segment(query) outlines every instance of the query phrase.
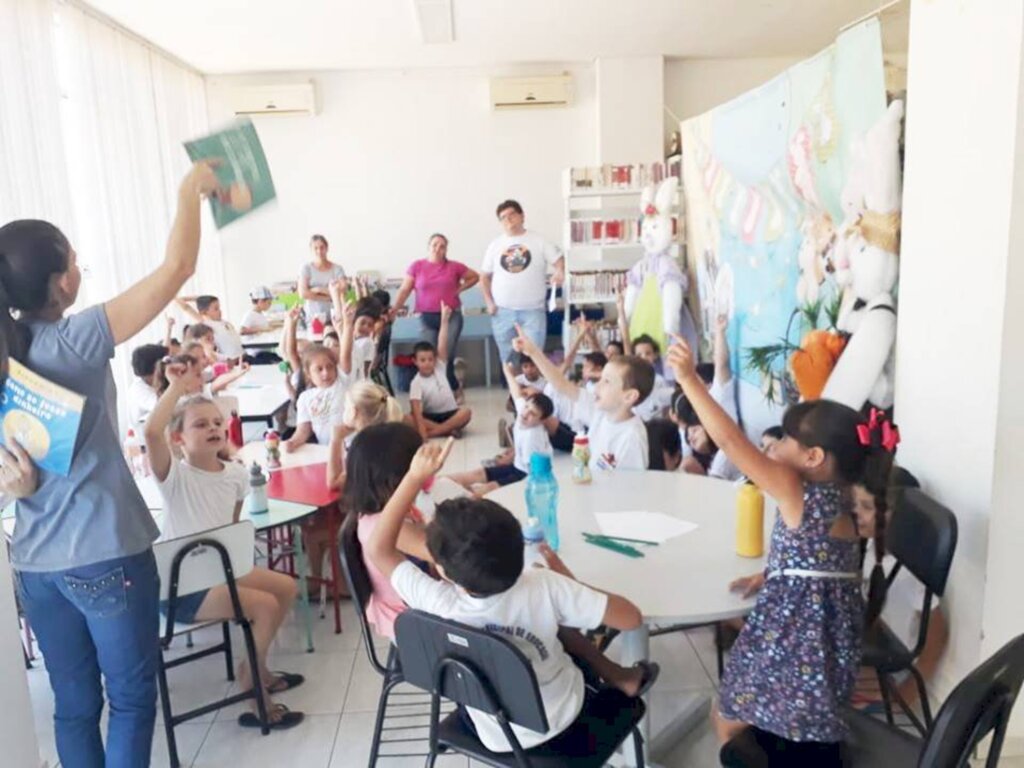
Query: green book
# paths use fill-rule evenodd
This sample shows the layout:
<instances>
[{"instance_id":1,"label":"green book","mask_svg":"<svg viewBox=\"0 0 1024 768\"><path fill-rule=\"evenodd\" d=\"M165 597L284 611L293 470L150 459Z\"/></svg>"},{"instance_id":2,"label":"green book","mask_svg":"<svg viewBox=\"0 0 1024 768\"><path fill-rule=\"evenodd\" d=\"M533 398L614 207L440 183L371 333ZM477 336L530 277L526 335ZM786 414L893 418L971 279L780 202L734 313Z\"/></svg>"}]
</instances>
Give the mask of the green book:
<instances>
[{"instance_id":1,"label":"green book","mask_svg":"<svg viewBox=\"0 0 1024 768\"><path fill-rule=\"evenodd\" d=\"M274 199L276 194L269 167L257 133L250 119L246 118L237 121L225 129L205 137L184 143L184 147L191 160L217 159L221 161L214 170L225 192L209 199L216 226L220 229Z\"/></svg>"}]
</instances>

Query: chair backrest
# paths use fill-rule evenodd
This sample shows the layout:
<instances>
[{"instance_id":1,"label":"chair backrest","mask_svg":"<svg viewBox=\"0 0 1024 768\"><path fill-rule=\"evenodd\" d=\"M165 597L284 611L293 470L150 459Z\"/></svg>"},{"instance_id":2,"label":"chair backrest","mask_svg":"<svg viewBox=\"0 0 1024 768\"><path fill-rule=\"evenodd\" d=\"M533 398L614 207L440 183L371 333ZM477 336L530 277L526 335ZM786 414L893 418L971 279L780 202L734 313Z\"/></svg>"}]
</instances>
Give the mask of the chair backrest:
<instances>
[{"instance_id":1,"label":"chair backrest","mask_svg":"<svg viewBox=\"0 0 1024 768\"><path fill-rule=\"evenodd\" d=\"M411 684L456 702L492 715L504 714L508 721L539 733L547 732L548 724L534 670L528 659L509 641L497 635L416 610L408 610L399 616L396 622L396 640L405 680Z\"/></svg>"},{"instance_id":2,"label":"chair backrest","mask_svg":"<svg viewBox=\"0 0 1024 768\"><path fill-rule=\"evenodd\" d=\"M931 594L943 596L956 547L958 535L957 521L952 512L919 489L913 488L902 488L898 494L898 500L886 533L887 549L899 563L923 583Z\"/></svg>"},{"instance_id":3,"label":"chair backrest","mask_svg":"<svg viewBox=\"0 0 1024 768\"><path fill-rule=\"evenodd\" d=\"M381 662L377 654L372 632L366 617L366 609L372 594L372 584L364 562L361 546L357 536L358 522L358 513L348 512L340 530L340 558L343 570L360 624L361 632L370 662L379 673L385 674L385 667Z\"/></svg>"},{"instance_id":4,"label":"chair backrest","mask_svg":"<svg viewBox=\"0 0 1024 768\"><path fill-rule=\"evenodd\" d=\"M989 733L993 734L986 766L996 768L1010 715L1024 679L1024 634L1010 641L986 661L969 674L950 694L936 716L933 727L926 739L918 765L922 768L957 768L967 764L973 750Z\"/></svg>"},{"instance_id":5,"label":"chair backrest","mask_svg":"<svg viewBox=\"0 0 1024 768\"><path fill-rule=\"evenodd\" d=\"M243 520L238 522L192 535L159 542L153 546L160 580L160 600L167 600L172 584L175 580L174 565L176 560L180 562L176 576L177 589L176 594L180 596L225 584L227 577L221 550L226 553L234 578L238 579L252 571L254 563L255 528L251 520ZM187 552L179 558L183 551Z\"/></svg>"}]
</instances>

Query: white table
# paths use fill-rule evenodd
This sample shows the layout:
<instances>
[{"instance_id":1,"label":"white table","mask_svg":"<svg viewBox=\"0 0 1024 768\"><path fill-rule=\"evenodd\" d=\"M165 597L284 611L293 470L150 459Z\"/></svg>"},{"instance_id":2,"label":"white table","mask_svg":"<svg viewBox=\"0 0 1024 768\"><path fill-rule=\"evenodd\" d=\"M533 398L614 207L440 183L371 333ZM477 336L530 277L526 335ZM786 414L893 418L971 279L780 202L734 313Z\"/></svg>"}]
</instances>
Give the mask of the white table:
<instances>
[{"instance_id":1,"label":"white table","mask_svg":"<svg viewBox=\"0 0 1024 768\"><path fill-rule=\"evenodd\" d=\"M263 441L251 441L239 450L238 457L248 466L255 462L268 471L324 463L328 462L329 446L312 443L307 443L290 453L286 453L282 447L280 451L281 467L269 470L266 465L266 453Z\"/></svg>"},{"instance_id":2,"label":"white table","mask_svg":"<svg viewBox=\"0 0 1024 768\"><path fill-rule=\"evenodd\" d=\"M239 416L243 422L256 421L264 421L272 427L272 418L275 413L287 405L290 399L285 382L285 374L275 365L251 366L246 374L223 390L222 395L237 398Z\"/></svg>"},{"instance_id":3,"label":"white table","mask_svg":"<svg viewBox=\"0 0 1024 768\"><path fill-rule=\"evenodd\" d=\"M243 349L250 350L275 349L280 343L282 336L282 328L278 327L273 329L254 334L245 335L241 337Z\"/></svg>"},{"instance_id":4,"label":"white table","mask_svg":"<svg viewBox=\"0 0 1024 768\"><path fill-rule=\"evenodd\" d=\"M728 482L676 472L595 472L593 484L579 486L571 481L571 458L558 456L553 464L559 484L559 555L580 581L625 596L640 608L645 622L638 630L622 633L622 663L627 666L648 657L651 625L697 625L744 616L755 603L727 590L730 581L756 572L763 567L763 559L744 558L735 554L736 485ZM581 532L601 533L594 513L629 510L660 512L697 524L698 529L654 547L639 546L645 557L635 559L586 543ZM693 693L678 716L651 740L649 736L649 717L640 724L646 747L655 760L668 752L672 746L707 715L710 696ZM525 521L525 482L506 486L487 496ZM771 521L766 513L766 543Z\"/></svg>"}]
</instances>

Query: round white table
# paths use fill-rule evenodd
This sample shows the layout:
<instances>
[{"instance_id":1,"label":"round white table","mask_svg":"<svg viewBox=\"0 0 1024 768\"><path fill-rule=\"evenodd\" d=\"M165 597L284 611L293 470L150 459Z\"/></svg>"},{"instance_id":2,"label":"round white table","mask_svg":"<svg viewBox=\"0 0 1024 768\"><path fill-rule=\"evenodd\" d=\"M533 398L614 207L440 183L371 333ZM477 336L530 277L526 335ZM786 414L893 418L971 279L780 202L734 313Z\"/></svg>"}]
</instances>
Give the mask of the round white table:
<instances>
[{"instance_id":1,"label":"round white table","mask_svg":"<svg viewBox=\"0 0 1024 768\"><path fill-rule=\"evenodd\" d=\"M651 625L702 625L747 614L755 602L728 591L729 582L763 569L764 558L744 558L735 554L736 485L729 482L677 472L595 472L592 484L578 485L571 481L571 458L562 455L554 460L554 471L559 484L559 555L580 581L626 597L639 607L645 619L641 628L622 634L621 664L628 665L648 657ZM697 529L652 547L635 545L645 556L636 559L586 543L582 532L602 533L594 513L639 510L663 513L697 525ZM679 715L651 740L648 736L649 717L640 725L650 754L662 755L706 716L711 698L705 694L693 693ZM496 490L487 497L509 509L524 523L526 518L525 481ZM766 549L772 519L766 502ZM624 757L628 760L633 750L626 750Z\"/></svg>"},{"instance_id":2,"label":"round white table","mask_svg":"<svg viewBox=\"0 0 1024 768\"><path fill-rule=\"evenodd\" d=\"M254 421L266 421L268 426L272 426L272 418L275 413L288 405L290 398L285 382L285 374L275 365L251 366L246 374L223 390L224 395L237 398L238 404L238 414L243 422Z\"/></svg>"}]
</instances>

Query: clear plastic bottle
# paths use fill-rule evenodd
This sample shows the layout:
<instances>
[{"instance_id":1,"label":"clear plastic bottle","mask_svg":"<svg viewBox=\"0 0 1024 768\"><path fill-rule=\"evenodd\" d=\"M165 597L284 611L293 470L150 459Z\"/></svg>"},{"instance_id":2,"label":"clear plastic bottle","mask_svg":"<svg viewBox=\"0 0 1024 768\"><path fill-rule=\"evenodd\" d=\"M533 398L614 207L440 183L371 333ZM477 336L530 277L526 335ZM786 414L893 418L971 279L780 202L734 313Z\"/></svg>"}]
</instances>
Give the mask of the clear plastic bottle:
<instances>
[{"instance_id":1,"label":"clear plastic bottle","mask_svg":"<svg viewBox=\"0 0 1024 768\"><path fill-rule=\"evenodd\" d=\"M544 531L538 519L530 516L522 531L524 547L524 570L536 565L543 566L547 564L539 548L545 542Z\"/></svg>"},{"instance_id":2,"label":"clear plastic bottle","mask_svg":"<svg viewBox=\"0 0 1024 768\"><path fill-rule=\"evenodd\" d=\"M573 470L572 475L573 482L580 484L587 484L592 482L592 476L589 464L591 456L589 445L589 440L587 435L577 435L574 439L572 453Z\"/></svg>"},{"instance_id":3,"label":"clear plastic bottle","mask_svg":"<svg viewBox=\"0 0 1024 768\"><path fill-rule=\"evenodd\" d=\"M251 515L268 513L269 509L267 490L267 480L259 464L254 461L249 470L249 493L246 499L246 511Z\"/></svg>"},{"instance_id":4,"label":"clear plastic bottle","mask_svg":"<svg viewBox=\"0 0 1024 768\"><path fill-rule=\"evenodd\" d=\"M557 512L559 486L552 472L551 456L535 453L530 458L530 472L526 482L525 497L528 516L537 519L543 529L545 539L552 550L557 551L559 546L559 538Z\"/></svg>"}]
</instances>

